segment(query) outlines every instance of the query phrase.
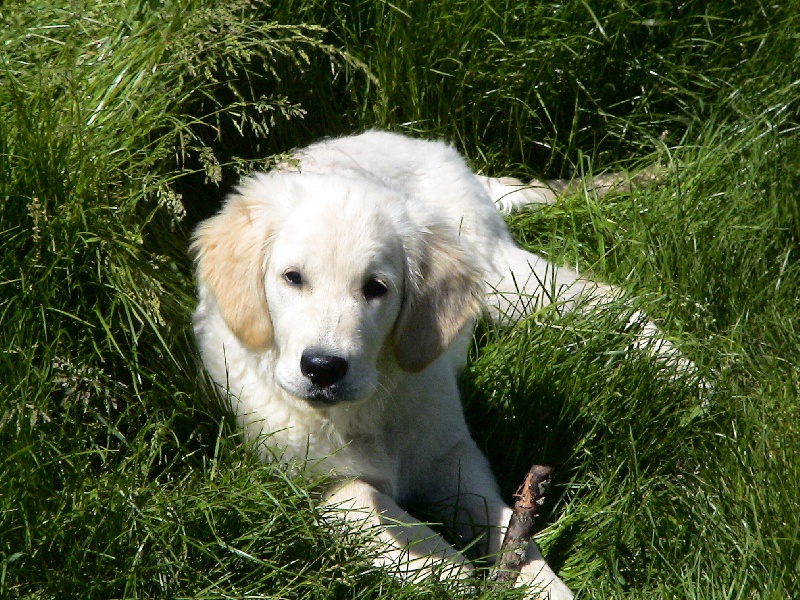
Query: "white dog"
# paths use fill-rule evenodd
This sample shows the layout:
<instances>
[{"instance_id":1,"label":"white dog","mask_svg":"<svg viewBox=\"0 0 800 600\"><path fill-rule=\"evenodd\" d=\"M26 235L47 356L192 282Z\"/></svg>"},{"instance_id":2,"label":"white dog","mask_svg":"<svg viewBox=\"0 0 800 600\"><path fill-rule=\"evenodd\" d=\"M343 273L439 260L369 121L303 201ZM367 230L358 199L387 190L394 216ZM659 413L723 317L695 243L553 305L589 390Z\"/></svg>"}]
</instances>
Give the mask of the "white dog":
<instances>
[{"instance_id":1,"label":"white dog","mask_svg":"<svg viewBox=\"0 0 800 600\"><path fill-rule=\"evenodd\" d=\"M206 371L230 400L248 439L259 440L263 460L300 461L308 468L334 476L336 482L325 494L327 506L343 509L347 519L372 526L381 546L380 563L407 577L468 574L471 568L462 554L401 508L408 503L430 502L465 542L482 534L489 555L498 551L511 509L502 501L488 463L467 430L456 383L457 372L464 366L472 327L483 306L496 320L509 320L555 299L568 306L579 295L599 298L612 292L515 245L498 210L551 201L555 193L546 185L522 186L516 181L477 177L453 149L439 142L415 140L391 133L373 132L320 142L296 153L296 161L246 179L226 201L220 213L198 226L193 242L200 298L193 322ZM548 566L533 541L517 583L529 586L530 597L571 598L572 594ZM600 192L619 183L598 182Z\"/></svg>"}]
</instances>

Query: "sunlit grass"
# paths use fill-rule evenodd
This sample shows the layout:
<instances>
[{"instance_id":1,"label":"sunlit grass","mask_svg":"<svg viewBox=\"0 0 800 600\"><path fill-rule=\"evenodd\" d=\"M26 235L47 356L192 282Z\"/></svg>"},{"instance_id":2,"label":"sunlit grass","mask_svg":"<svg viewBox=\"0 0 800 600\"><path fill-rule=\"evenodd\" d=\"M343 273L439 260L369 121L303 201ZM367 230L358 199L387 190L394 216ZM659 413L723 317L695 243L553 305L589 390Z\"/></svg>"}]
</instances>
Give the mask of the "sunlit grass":
<instances>
[{"instance_id":1,"label":"sunlit grass","mask_svg":"<svg viewBox=\"0 0 800 600\"><path fill-rule=\"evenodd\" d=\"M555 568L582 597L790 598L800 594L800 455L800 330L800 198L798 5L762 6L722 2L686 3L368 2L283 1L272 3L138 0L131 2L13 2L0 7L0 483L0 596L12 598L233 597L447 597L455 592L434 585L404 586L373 569L356 536L338 536L316 518L316 485L256 462L215 405L206 402L189 331L194 286L186 252L188 232L243 171L270 164L270 156L319 137L377 126L451 139L485 173L551 177L659 165L659 184L600 200L584 193L509 220L514 233L527 247L625 288L627 297L604 314L559 317L546 311L506 332L482 325L463 383L468 416L507 494L534 461L558 468L539 537ZM645 309L713 384L713 394L702 393L694 377L665 372L651 358L628 353L619 318L632 307Z\"/></svg>"}]
</instances>

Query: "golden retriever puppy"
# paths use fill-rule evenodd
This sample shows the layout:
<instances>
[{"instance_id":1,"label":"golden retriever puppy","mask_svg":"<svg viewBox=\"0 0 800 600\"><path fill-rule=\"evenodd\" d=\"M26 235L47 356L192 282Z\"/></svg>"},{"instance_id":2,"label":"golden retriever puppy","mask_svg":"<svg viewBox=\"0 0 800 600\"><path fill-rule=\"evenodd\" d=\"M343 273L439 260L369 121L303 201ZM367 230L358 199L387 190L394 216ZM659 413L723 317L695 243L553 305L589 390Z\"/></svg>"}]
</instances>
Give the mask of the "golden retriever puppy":
<instances>
[{"instance_id":1,"label":"golden retriever puppy","mask_svg":"<svg viewBox=\"0 0 800 600\"><path fill-rule=\"evenodd\" d=\"M402 509L409 503L431 503L464 541L482 534L487 554L497 553L511 510L502 500L487 460L469 435L455 379L465 363L472 326L483 308L495 319L507 320L555 299L567 306L578 295L599 297L612 291L517 247L497 209L553 200L550 188L475 176L455 150L442 143L417 140L391 133L372 131L359 135L323 141L297 152L293 163L249 177L226 200L220 213L199 225L192 242L200 294L193 325L205 368L230 403L248 439L257 440L263 460L301 461L307 468L333 476L335 483L325 493L326 504L350 521L374 527L374 537L381 546L379 562L405 577L468 576L471 566L460 552ZM549 567L532 541L517 584L527 586L529 597L572 598L571 592Z\"/></svg>"}]
</instances>

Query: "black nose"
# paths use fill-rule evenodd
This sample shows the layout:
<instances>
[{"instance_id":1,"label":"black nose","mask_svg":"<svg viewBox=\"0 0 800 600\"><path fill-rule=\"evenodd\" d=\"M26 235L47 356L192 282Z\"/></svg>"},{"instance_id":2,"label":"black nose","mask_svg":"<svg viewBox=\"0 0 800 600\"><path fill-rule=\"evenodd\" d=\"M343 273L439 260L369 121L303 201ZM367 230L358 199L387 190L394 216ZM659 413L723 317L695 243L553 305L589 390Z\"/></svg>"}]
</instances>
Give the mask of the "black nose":
<instances>
[{"instance_id":1,"label":"black nose","mask_svg":"<svg viewBox=\"0 0 800 600\"><path fill-rule=\"evenodd\" d=\"M315 348L309 348L304 351L301 357L300 366L302 374L310 380L315 385L322 387L328 387L342 380L347 372L348 368L348 364L347 360L338 356L330 354Z\"/></svg>"}]
</instances>

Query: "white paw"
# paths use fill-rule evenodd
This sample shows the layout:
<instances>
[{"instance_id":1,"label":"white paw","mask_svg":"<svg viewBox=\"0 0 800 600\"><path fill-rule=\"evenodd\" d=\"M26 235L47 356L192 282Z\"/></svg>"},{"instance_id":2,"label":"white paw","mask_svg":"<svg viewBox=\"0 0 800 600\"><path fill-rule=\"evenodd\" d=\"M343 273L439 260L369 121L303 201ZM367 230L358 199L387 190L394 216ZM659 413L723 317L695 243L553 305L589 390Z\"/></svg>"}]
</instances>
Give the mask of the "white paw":
<instances>
[{"instance_id":1,"label":"white paw","mask_svg":"<svg viewBox=\"0 0 800 600\"><path fill-rule=\"evenodd\" d=\"M526 586L528 588L525 593L526 598L538 600L571 600L574 596L570 589L551 571L547 568L547 573L540 572L539 576L528 579L521 573L516 582L516 587Z\"/></svg>"},{"instance_id":2,"label":"white paw","mask_svg":"<svg viewBox=\"0 0 800 600\"><path fill-rule=\"evenodd\" d=\"M527 548L526 559L515 582L516 587L527 586L525 597L538 600L571 600L574 596L570 589L565 585L546 563L535 543L530 543Z\"/></svg>"}]
</instances>

